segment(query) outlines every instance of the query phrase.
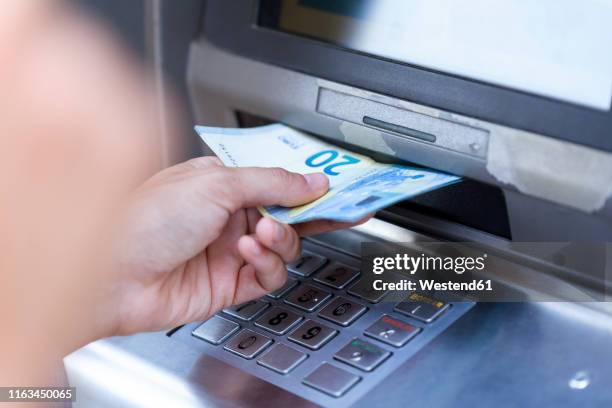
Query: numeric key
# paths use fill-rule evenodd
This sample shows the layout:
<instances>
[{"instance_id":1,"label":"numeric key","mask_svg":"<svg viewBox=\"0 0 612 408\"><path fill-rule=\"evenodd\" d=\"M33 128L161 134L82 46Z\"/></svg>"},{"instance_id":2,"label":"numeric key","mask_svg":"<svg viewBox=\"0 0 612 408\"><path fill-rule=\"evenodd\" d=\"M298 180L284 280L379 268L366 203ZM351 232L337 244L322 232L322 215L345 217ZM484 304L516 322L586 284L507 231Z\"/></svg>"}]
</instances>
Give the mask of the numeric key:
<instances>
[{"instance_id":1,"label":"numeric key","mask_svg":"<svg viewBox=\"0 0 612 408\"><path fill-rule=\"evenodd\" d=\"M323 257L307 251L304 251L300 259L295 262L291 263L287 265L287 269L291 272L303 277L307 277L311 275L316 271L322 267L327 261L327 259Z\"/></svg>"},{"instance_id":2,"label":"numeric key","mask_svg":"<svg viewBox=\"0 0 612 408\"><path fill-rule=\"evenodd\" d=\"M337 297L319 312L319 316L325 319L342 326L347 326L354 322L357 318L367 311L367 308L361 305L351 301L343 297Z\"/></svg>"},{"instance_id":3,"label":"numeric key","mask_svg":"<svg viewBox=\"0 0 612 408\"><path fill-rule=\"evenodd\" d=\"M251 359L260 353L274 341L263 335L248 329L244 329L230 340L226 345L224 349L240 356L246 359Z\"/></svg>"},{"instance_id":4,"label":"numeric key","mask_svg":"<svg viewBox=\"0 0 612 408\"><path fill-rule=\"evenodd\" d=\"M273 333L277 335L282 335L286 333L296 324L302 319L302 317L288 309L277 307L273 307L255 321L255 325Z\"/></svg>"},{"instance_id":5,"label":"numeric key","mask_svg":"<svg viewBox=\"0 0 612 408\"><path fill-rule=\"evenodd\" d=\"M301 285L287 296L285 302L291 305L306 311L311 312L320 306L326 300L331 297L330 293L311 285Z\"/></svg>"},{"instance_id":6,"label":"numeric key","mask_svg":"<svg viewBox=\"0 0 612 408\"><path fill-rule=\"evenodd\" d=\"M333 262L324 268L315 276L314 280L330 287L337 289L342 289L348 285L348 284L360 274L358 270L337 262Z\"/></svg>"},{"instance_id":7,"label":"numeric key","mask_svg":"<svg viewBox=\"0 0 612 408\"><path fill-rule=\"evenodd\" d=\"M318 350L331 340L338 332L320 323L313 320L307 320L292 333L287 337L291 341L313 350Z\"/></svg>"}]
</instances>

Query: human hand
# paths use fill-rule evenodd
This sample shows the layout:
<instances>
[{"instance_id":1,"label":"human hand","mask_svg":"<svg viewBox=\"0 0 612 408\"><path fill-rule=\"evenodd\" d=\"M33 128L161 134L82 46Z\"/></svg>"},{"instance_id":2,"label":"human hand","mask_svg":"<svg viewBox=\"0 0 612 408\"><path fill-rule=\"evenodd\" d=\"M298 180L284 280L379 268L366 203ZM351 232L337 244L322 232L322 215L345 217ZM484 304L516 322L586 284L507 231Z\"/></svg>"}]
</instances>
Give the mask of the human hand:
<instances>
[{"instance_id":1,"label":"human hand","mask_svg":"<svg viewBox=\"0 0 612 408\"><path fill-rule=\"evenodd\" d=\"M295 206L313 201L328 190L328 179L322 174L300 175L280 169L256 168L226 168L217 159L208 157L195 159L168 169L155 176L137 191L127 217L117 257L120 270L120 280L108 298L110 305L100 312L108 316L108 310L117 310L112 317L113 334L128 334L133 332L169 328L185 323L206 318L223 308L259 297L282 286L288 276L284 264L298 259L300 251L300 237L355 225L328 221L319 221L289 226L261 216L255 207L261 205Z\"/></svg>"}]
</instances>

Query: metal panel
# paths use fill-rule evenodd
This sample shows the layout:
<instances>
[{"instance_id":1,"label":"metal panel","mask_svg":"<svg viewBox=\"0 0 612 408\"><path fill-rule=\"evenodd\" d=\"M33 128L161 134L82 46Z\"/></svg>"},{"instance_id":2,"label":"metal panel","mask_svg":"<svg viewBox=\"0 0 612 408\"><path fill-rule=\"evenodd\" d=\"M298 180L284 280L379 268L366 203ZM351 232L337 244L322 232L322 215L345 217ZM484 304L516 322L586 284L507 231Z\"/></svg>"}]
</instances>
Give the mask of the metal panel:
<instances>
[{"instance_id":1,"label":"metal panel","mask_svg":"<svg viewBox=\"0 0 612 408\"><path fill-rule=\"evenodd\" d=\"M259 0L209 0L205 36L215 44L237 54L319 77L472 117L605 150L612 151L612 111L604 112L479 82L370 56L319 41L256 26L256 19Z\"/></svg>"},{"instance_id":2,"label":"metal panel","mask_svg":"<svg viewBox=\"0 0 612 408\"><path fill-rule=\"evenodd\" d=\"M320 88L318 97L317 112L360 125L366 124L382 130L393 129L382 124L376 126L376 122L367 118L385 122L390 125L398 125L418 132L414 137L421 139L425 138L418 133L424 133L433 137L429 141L436 146L482 158L486 157L488 141L488 131L405 109L400 109L362 98L345 94L325 88ZM397 129L394 133L400 136L411 137Z\"/></svg>"}]
</instances>

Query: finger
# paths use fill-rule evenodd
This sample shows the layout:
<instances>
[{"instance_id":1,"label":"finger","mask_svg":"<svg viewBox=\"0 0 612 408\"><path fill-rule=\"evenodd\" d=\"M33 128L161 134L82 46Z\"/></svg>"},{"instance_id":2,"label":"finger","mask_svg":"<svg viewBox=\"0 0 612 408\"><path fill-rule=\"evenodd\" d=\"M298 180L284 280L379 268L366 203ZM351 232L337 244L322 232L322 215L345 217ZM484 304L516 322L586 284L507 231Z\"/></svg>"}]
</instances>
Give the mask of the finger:
<instances>
[{"instance_id":1,"label":"finger","mask_svg":"<svg viewBox=\"0 0 612 408\"><path fill-rule=\"evenodd\" d=\"M264 217L258 222L255 230L257 238L262 245L279 255L285 263L293 262L299 257L300 251L300 240L298 235L294 229L288 225L282 224L268 217Z\"/></svg>"},{"instance_id":2,"label":"finger","mask_svg":"<svg viewBox=\"0 0 612 408\"><path fill-rule=\"evenodd\" d=\"M238 248L243 259L254 268L256 280L265 292L270 292L279 288L286 282L287 272L284 263L278 255L263 246L252 236L242 236L238 242Z\"/></svg>"},{"instance_id":3,"label":"finger","mask_svg":"<svg viewBox=\"0 0 612 408\"><path fill-rule=\"evenodd\" d=\"M293 226L299 235L300 236L304 237L342 229L346 229L360 225L370 220L375 214L369 214L369 215L355 222L350 223L327 220L320 220L297 224Z\"/></svg>"},{"instance_id":4,"label":"finger","mask_svg":"<svg viewBox=\"0 0 612 408\"><path fill-rule=\"evenodd\" d=\"M257 224L262 217L258 209L254 208L250 208L246 210L247 215L248 229L248 233L254 233L256 228Z\"/></svg>"},{"instance_id":5,"label":"finger","mask_svg":"<svg viewBox=\"0 0 612 408\"><path fill-rule=\"evenodd\" d=\"M321 173L315 173L304 175L290 172L280 168L256 168L224 168L217 172L219 192L226 205L235 210L263 205L278 205L292 207L313 201L327 192L329 185L328 177Z\"/></svg>"}]
</instances>

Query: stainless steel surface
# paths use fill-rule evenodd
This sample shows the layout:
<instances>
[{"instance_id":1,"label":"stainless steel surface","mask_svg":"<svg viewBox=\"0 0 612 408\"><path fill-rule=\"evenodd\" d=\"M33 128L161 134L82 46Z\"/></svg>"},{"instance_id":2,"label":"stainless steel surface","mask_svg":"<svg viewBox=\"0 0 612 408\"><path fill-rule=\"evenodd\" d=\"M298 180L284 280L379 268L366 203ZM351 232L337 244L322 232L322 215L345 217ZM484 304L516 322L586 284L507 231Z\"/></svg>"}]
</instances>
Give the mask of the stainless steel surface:
<instances>
[{"instance_id":1,"label":"stainless steel surface","mask_svg":"<svg viewBox=\"0 0 612 408\"><path fill-rule=\"evenodd\" d=\"M317 273L314 279L315 281L336 289L343 289L359 275L359 270L347 266L339 263L334 262L324 267L321 271Z\"/></svg>"},{"instance_id":2,"label":"stainless steel surface","mask_svg":"<svg viewBox=\"0 0 612 408\"><path fill-rule=\"evenodd\" d=\"M287 269L293 273L300 276L307 277L311 275L316 271L320 269L326 263L326 259L318 255L311 252L305 251L301 257L301 258L294 262L287 265Z\"/></svg>"},{"instance_id":3,"label":"stainless steel surface","mask_svg":"<svg viewBox=\"0 0 612 408\"><path fill-rule=\"evenodd\" d=\"M435 136L435 143L430 143L430 145L474 156L482 159L486 158L488 139L488 131L420 113L406 109L400 109L385 104L335 91L321 87L319 91L317 106L317 112L336 118L360 125L364 125L364 117L374 118L378 120L423 132Z\"/></svg>"},{"instance_id":4,"label":"stainless steel surface","mask_svg":"<svg viewBox=\"0 0 612 408\"><path fill-rule=\"evenodd\" d=\"M302 320L301 316L286 308L280 307L273 307L255 321L255 325L277 335L282 335L286 333L298 323Z\"/></svg>"},{"instance_id":5,"label":"stainless steel surface","mask_svg":"<svg viewBox=\"0 0 612 408\"><path fill-rule=\"evenodd\" d=\"M319 350L335 337L338 333L338 331L332 328L313 320L307 320L300 325L297 329L288 336L288 340L312 350Z\"/></svg>"},{"instance_id":6,"label":"stainless steel surface","mask_svg":"<svg viewBox=\"0 0 612 408\"><path fill-rule=\"evenodd\" d=\"M297 350L296 349L283 344L276 344L266 352L257 360L258 364L277 372L281 374L287 374L296 367L308 357L307 354Z\"/></svg>"},{"instance_id":7,"label":"stainless steel surface","mask_svg":"<svg viewBox=\"0 0 612 408\"><path fill-rule=\"evenodd\" d=\"M315 286L307 284L300 285L290 293L285 300L286 303L308 312L311 312L318 308L327 300L331 297L331 293Z\"/></svg>"},{"instance_id":8,"label":"stainless steel surface","mask_svg":"<svg viewBox=\"0 0 612 408\"><path fill-rule=\"evenodd\" d=\"M366 307L358 303L343 297L338 297L331 302L319 312L319 316L324 319L341 326L348 326L356 320L369 309Z\"/></svg>"},{"instance_id":9,"label":"stainless steel surface","mask_svg":"<svg viewBox=\"0 0 612 408\"><path fill-rule=\"evenodd\" d=\"M245 329L240 332L227 343L224 349L246 359L252 359L273 343L273 340L266 336L248 329Z\"/></svg>"},{"instance_id":10,"label":"stainless steel surface","mask_svg":"<svg viewBox=\"0 0 612 408\"><path fill-rule=\"evenodd\" d=\"M227 339L239 329L239 324L219 316L214 316L202 324L193 331L193 335L215 345L220 344Z\"/></svg>"},{"instance_id":11,"label":"stainless steel surface","mask_svg":"<svg viewBox=\"0 0 612 408\"><path fill-rule=\"evenodd\" d=\"M326 363L319 367L304 379L304 384L331 395L335 397L340 397L345 393L361 379L358 376Z\"/></svg>"},{"instance_id":12,"label":"stainless steel surface","mask_svg":"<svg viewBox=\"0 0 612 408\"><path fill-rule=\"evenodd\" d=\"M400 320L388 315L384 315L376 322L364 331L364 335L393 346L396 347L402 347L420 331L420 329Z\"/></svg>"},{"instance_id":13,"label":"stainless steel surface","mask_svg":"<svg viewBox=\"0 0 612 408\"><path fill-rule=\"evenodd\" d=\"M390 357L392 353L381 348L371 343L356 338L352 340L334 355L335 359L350 365L364 371L372 371Z\"/></svg>"}]
</instances>

